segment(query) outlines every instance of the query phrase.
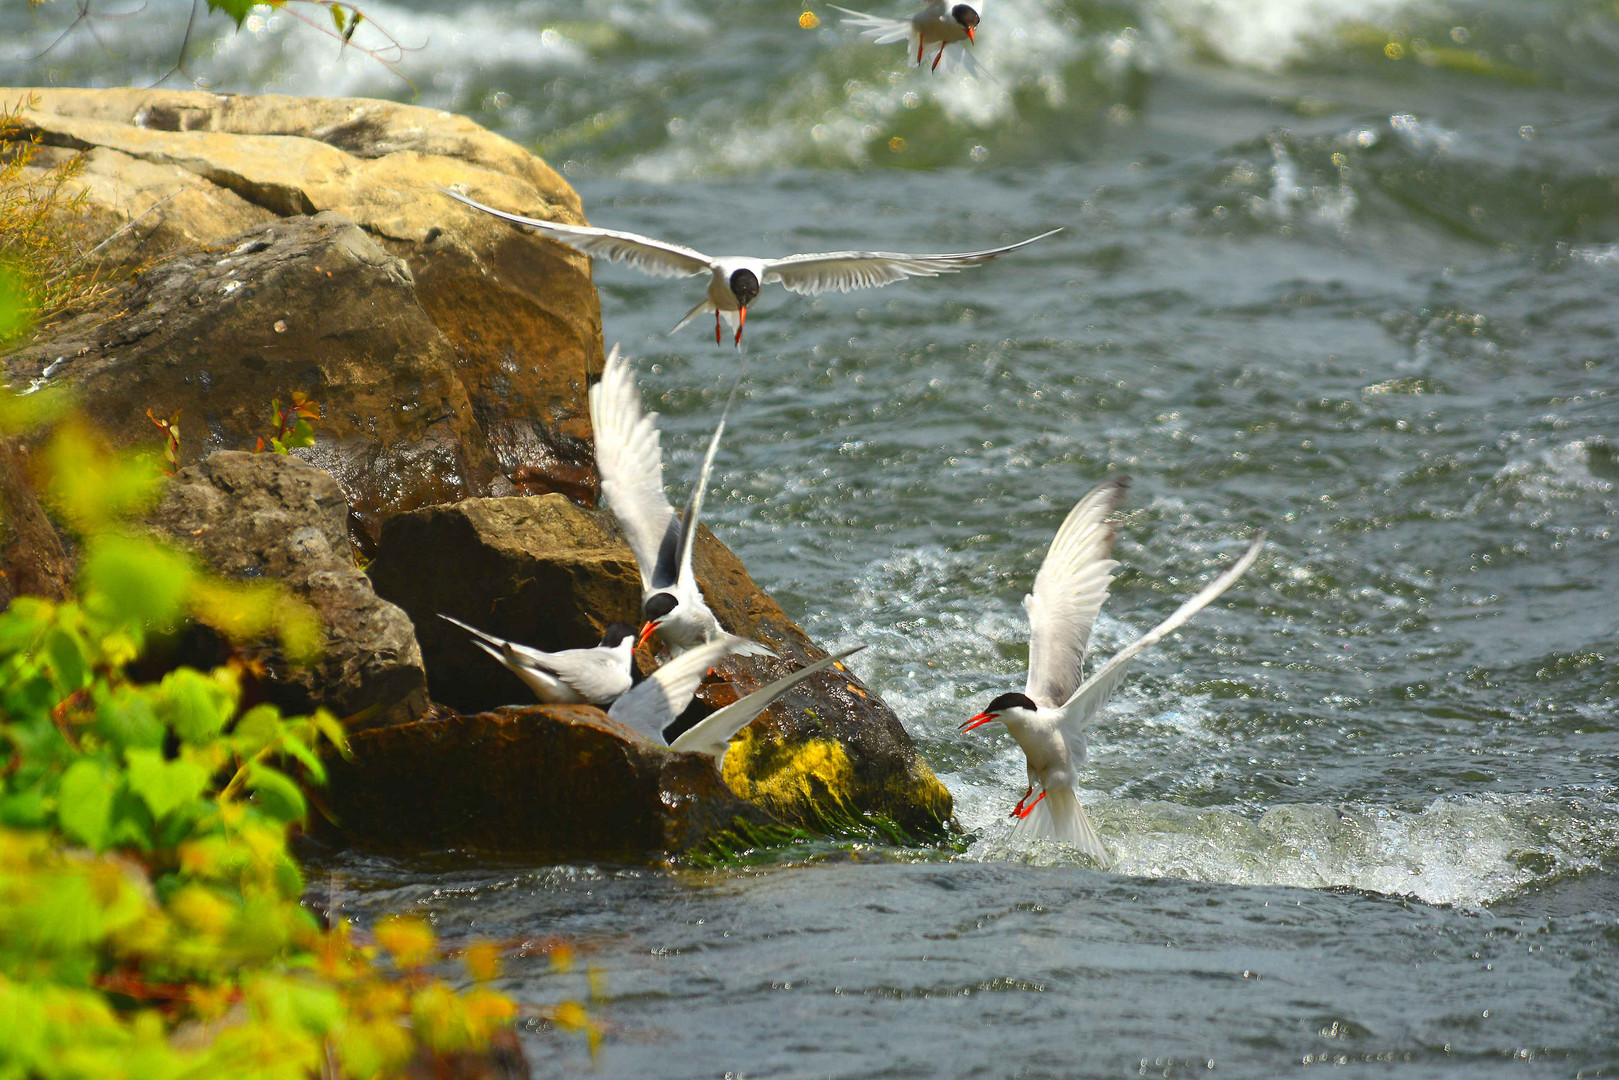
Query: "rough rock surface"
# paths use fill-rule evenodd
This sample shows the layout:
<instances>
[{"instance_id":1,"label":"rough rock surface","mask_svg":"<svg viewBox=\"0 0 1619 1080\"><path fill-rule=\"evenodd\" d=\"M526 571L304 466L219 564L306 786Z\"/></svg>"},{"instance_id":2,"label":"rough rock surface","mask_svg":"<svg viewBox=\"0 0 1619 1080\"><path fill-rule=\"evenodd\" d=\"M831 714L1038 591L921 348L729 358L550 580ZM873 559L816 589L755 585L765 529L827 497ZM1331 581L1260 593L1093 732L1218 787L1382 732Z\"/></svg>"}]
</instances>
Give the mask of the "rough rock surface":
<instances>
[{"instance_id":1,"label":"rough rock surface","mask_svg":"<svg viewBox=\"0 0 1619 1080\"><path fill-rule=\"evenodd\" d=\"M351 738L351 759L332 758L328 786L314 795L332 818L339 838L382 850L460 848L550 858L634 858L693 850L717 834L738 827L771 824L769 815L731 793L706 756L675 752L653 745L592 707L533 705L470 715L440 714L410 724L367 730Z\"/></svg>"},{"instance_id":2,"label":"rough rock surface","mask_svg":"<svg viewBox=\"0 0 1619 1080\"><path fill-rule=\"evenodd\" d=\"M240 338L245 348L189 352L143 383L148 400L107 400L114 379L86 383L85 404L124 443L156 443L145 408L167 416L180 407L183 462L220 448L249 447L264 430L269 400L302 389L337 418L317 427L316 461L330 468L373 525L387 512L463 495L559 490L584 496L595 489L584 386L602 357L599 307L586 257L450 201L434 188L458 182L477 197L531 216L582 222L577 196L555 172L521 147L449 112L368 100L230 96L195 91L44 89L26 121L46 144L42 167L76 151L87 155L81 185L93 220L112 240L102 254L160 280L138 282L31 347L0 360L0 378L15 385L79 378L114 363L126 380L155 357L143 344L163 300L159 282L178 280L167 260L181 254L201 287L194 325L219 317L216 347ZM302 264L242 257L281 219L299 220L324 211L346 216L358 232L301 251ZM400 393L396 406L342 397L350 387L389 387ZM403 434L429 431L430 463L402 455ZM229 280L212 280L208 258L241 260ZM421 482L424 463L441 473L434 484ZM366 302L361 282L381 286L374 302ZM9 101L31 91L0 89Z\"/></svg>"},{"instance_id":3,"label":"rough rock surface","mask_svg":"<svg viewBox=\"0 0 1619 1080\"><path fill-rule=\"evenodd\" d=\"M414 720L427 710L426 674L410 622L400 608L379 598L355 563L346 533L347 507L336 481L317 468L292 456L220 451L178 473L149 523L169 533L221 574L239 579L279 581L313 605L326 625L326 642L321 660L314 666L289 666L273 642L248 647L248 653L267 664L269 698L286 710L302 713L323 705L340 717L355 717L352 728Z\"/></svg>"},{"instance_id":4,"label":"rough rock surface","mask_svg":"<svg viewBox=\"0 0 1619 1080\"><path fill-rule=\"evenodd\" d=\"M401 514L386 523L371 575L379 594L405 608L417 626L434 700L468 711L533 700L524 685L467 642L465 633L435 617L440 611L501 636L548 650L595 644L607 622L637 619L641 591L635 562L609 512L583 510L557 495L536 498L475 499ZM791 823L819 829L867 814L881 815L918 834L936 833L951 814L950 795L921 759L896 716L850 672L828 672L805 681L754 722L727 756L726 779L734 790ZM700 695L699 717L824 653L753 583L738 558L704 529L693 562L708 602L726 628L770 645L782 658L731 658L721 664ZM422 568L455 567L454 574L426 572Z\"/></svg>"}]
</instances>

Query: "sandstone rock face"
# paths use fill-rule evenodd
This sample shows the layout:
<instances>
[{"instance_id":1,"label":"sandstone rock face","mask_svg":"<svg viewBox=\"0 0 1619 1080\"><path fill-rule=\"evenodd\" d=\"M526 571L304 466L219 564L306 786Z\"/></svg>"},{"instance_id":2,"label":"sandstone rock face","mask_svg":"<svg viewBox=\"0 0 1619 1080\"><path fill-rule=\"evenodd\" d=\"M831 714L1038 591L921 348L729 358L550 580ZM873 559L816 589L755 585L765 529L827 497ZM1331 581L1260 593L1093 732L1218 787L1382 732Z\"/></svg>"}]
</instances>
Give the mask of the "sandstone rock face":
<instances>
[{"instance_id":1,"label":"sandstone rock face","mask_svg":"<svg viewBox=\"0 0 1619 1080\"><path fill-rule=\"evenodd\" d=\"M266 662L271 700L291 712L304 713L322 705L341 717L358 716L352 728L413 721L427 710L426 673L409 620L400 609L376 596L368 578L356 567L346 534L347 507L336 481L316 467L291 456L222 451L179 472L151 521L228 578L278 580L314 606L327 627L323 658L314 666L290 667L273 642L247 647L248 654Z\"/></svg>"},{"instance_id":2,"label":"sandstone rock face","mask_svg":"<svg viewBox=\"0 0 1619 1080\"><path fill-rule=\"evenodd\" d=\"M436 617L441 611L497 635L547 650L594 645L608 622L638 620L641 588L635 562L609 512L583 510L558 495L535 498L474 499L399 515L386 523L371 577L379 593L408 611L417 627L434 699L470 712L533 699L521 682L468 643L465 633ZM918 834L936 833L951 816L950 795L921 759L896 716L849 671L812 676L752 724L728 754L725 778L734 790L787 822L821 830L864 815L881 815ZM689 722L824 654L752 581L738 559L704 529L693 562L708 602L727 629L770 645L782 658L729 658L704 686ZM651 665L644 649L638 658L644 672Z\"/></svg>"},{"instance_id":3,"label":"sandstone rock face","mask_svg":"<svg viewBox=\"0 0 1619 1080\"><path fill-rule=\"evenodd\" d=\"M505 708L469 716L442 714L409 724L363 731L351 739L352 759L332 758L328 786L314 795L332 815L339 838L381 850L460 848L544 858L637 858L690 851L727 829L771 824L769 815L731 793L705 756L675 752L653 745L589 706L537 706Z\"/></svg>"},{"instance_id":4,"label":"sandstone rock face","mask_svg":"<svg viewBox=\"0 0 1619 1080\"><path fill-rule=\"evenodd\" d=\"M454 114L378 101L231 96L189 91L44 89L28 120L48 149L40 165L78 151L87 156L81 181L92 217L112 239L103 253L150 276L29 348L0 361L0 378L16 386L102 374L115 359L122 379L159 358L140 345L177 307L164 301L161 283L188 281L167 260L179 255L201 305L193 326L222 317L211 351L193 350L141 384L168 396L144 401L106 401L110 379L85 379L85 402L124 443L153 443L145 408L168 415L180 407L183 461L220 449L250 447L264 428L270 399L302 389L337 418L318 427L315 460L332 469L371 528L388 512L470 494L560 490L585 497L595 490L585 386L602 357L599 311L588 260L569 249L465 208L434 189L457 182L476 196L527 215L582 222L577 196L555 172L522 148ZM344 216L354 231L342 236L334 217L299 247L296 224L327 210ZM351 387L390 385L399 400L344 399ZM275 258L249 259L266 241L278 251ZM428 458L410 458L402 449L419 441ZM235 271L208 265L235 258ZM12 100L29 90L0 89Z\"/></svg>"}]
</instances>

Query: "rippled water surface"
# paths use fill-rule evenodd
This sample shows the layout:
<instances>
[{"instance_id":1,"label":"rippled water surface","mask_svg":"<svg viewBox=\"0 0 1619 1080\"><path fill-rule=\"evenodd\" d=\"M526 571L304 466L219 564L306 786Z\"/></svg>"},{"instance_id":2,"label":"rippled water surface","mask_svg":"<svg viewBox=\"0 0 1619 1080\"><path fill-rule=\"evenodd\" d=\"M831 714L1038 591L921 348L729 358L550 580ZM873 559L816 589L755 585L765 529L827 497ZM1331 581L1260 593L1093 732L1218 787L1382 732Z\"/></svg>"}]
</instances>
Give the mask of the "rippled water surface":
<instances>
[{"instance_id":1,"label":"rippled water surface","mask_svg":"<svg viewBox=\"0 0 1619 1080\"><path fill-rule=\"evenodd\" d=\"M426 103L461 111L544 153L580 190L592 221L718 250L967 249L1065 226L1064 234L979 271L843 298L765 293L747 328L749 367L708 505L715 529L795 616L828 645L869 644L858 667L895 707L953 793L971 844L960 856L837 846L779 853L753 869L700 872L338 861L335 903L355 914L419 905L448 933L572 938L604 974L604 1076L1268 1076L1329 1063L1389 1076L1612 1075L1619 1069L1616 696L1619 692L1619 384L1613 356L1619 325L1619 10L1604 2L1460 3L1335 0L993 1L977 49L986 79L902 71L900 46L878 50L825 21L806 31L794 4L664 1L378 4L372 16L413 46L400 63ZM1009 738L958 737L954 726L1022 676L1022 596L1061 514L1092 484L1117 471L1136 478L1118 552L1125 565L1095 638L1105 654L1161 619L1263 527L1272 541L1250 577L1147 659L1095 730L1081 792L1120 861L1109 875L999 844L1023 769ZM688 476L738 362L699 324L666 338L700 287L599 267L606 333L641 359L666 421L675 477ZM412 97L388 72L274 15L234 38L205 22L189 69L226 89ZM162 76L174 50L137 19L71 35L40 61L63 12L0 11L0 81L123 84ZM509 987L539 1004L583 992L539 957L512 965ZM543 1076L586 1069L578 1042L536 1026L529 1037Z\"/></svg>"}]
</instances>

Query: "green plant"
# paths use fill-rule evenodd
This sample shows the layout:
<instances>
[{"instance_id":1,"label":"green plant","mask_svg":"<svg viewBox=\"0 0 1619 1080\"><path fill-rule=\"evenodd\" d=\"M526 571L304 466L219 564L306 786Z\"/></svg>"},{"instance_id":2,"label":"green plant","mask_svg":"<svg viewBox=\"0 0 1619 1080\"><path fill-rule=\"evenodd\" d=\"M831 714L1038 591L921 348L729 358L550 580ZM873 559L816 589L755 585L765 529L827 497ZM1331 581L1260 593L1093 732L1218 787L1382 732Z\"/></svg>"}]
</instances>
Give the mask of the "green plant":
<instances>
[{"instance_id":1,"label":"green plant","mask_svg":"<svg viewBox=\"0 0 1619 1080\"><path fill-rule=\"evenodd\" d=\"M314 445L315 439L310 419L321 419L318 405L308 400L307 395L299 391L293 391L290 407L283 411L279 399L272 399L272 421L276 427L276 432L267 443L261 435L257 440L254 453L263 452L268 447L278 454L288 454L290 450Z\"/></svg>"},{"instance_id":2,"label":"green plant","mask_svg":"<svg viewBox=\"0 0 1619 1080\"><path fill-rule=\"evenodd\" d=\"M279 590L220 581L168 546L125 525L128 516L151 502L164 480L147 461L125 460L100 448L59 397L0 393L0 437L52 425L42 456L46 499L78 536L81 555L77 599L61 603L20 596L0 616L0 1079L392 1077L423 1056L441 1068L449 1055L478 1050L517 1014L515 1003L483 985L498 972L498 952L485 943L464 950L465 969L476 985L459 993L432 970L443 958L426 924L409 917L380 924L368 943L341 924L327 929L300 903L303 877L288 848L289 834L307 814L303 785L323 783L322 747L343 749L343 728L328 714L290 718L244 697L251 666L238 660L208 671L182 667L144 682L129 674L152 634L195 618L238 640L277 634L289 655L311 656L321 638L309 612ZM559 1025L576 1024L597 1037L578 1004L552 1011Z\"/></svg>"},{"instance_id":3,"label":"green plant","mask_svg":"<svg viewBox=\"0 0 1619 1080\"><path fill-rule=\"evenodd\" d=\"M37 134L26 133L25 113L38 104L38 96L30 93L13 103L0 102L0 349L24 338L37 322L46 322L67 309L90 300L105 286L80 217L86 193L68 194L82 169L84 159L76 154L48 168L34 168L42 148Z\"/></svg>"}]
</instances>

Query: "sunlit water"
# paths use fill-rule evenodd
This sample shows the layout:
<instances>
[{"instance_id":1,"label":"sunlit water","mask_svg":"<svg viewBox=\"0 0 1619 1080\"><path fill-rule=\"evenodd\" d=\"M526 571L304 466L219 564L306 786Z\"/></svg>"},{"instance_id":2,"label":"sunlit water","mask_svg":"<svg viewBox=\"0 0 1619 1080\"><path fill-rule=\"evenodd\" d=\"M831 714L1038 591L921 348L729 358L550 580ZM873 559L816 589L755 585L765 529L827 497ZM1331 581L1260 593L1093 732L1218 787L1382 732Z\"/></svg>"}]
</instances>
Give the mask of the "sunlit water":
<instances>
[{"instance_id":1,"label":"sunlit water","mask_svg":"<svg viewBox=\"0 0 1619 1080\"><path fill-rule=\"evenodd\" d=\"M1065 226L1064 234L987 268L856 296L806 299L768 290L747 326L749 365L706 512L760 581L826 645L869 644L858 668L897 710L955 796L972 844L964 856L831 847L781 853L752 870L710 872L336 860L320 872L345 913L420 907L449 935L567 936L606 974L604 1075L840 1077L1270 1075L1329 1062L1396 1076L1610 1075L1619 1068L1616 695L1619 691L1619 385L1613 357L1619 326L1619 8L1593 0L1528 4L1348 0L1067 3L994 0L976 54L990 77L927 76L826 21L805 31L792 4L613 0L600 4L378 5L370 13L412 47L401 63L427 103L463 112L545 153L580 188L591 220L717 250L968 249ZM1146 660L1095 730L1082 794L1119 859L1111 875L1069 865L1060 852L1004 850L1004 814L1022 790L1021 755L1004 735L954 731L996 691L1019 688L1026 649L1019 603L1061 514L1091 485L1117 471L1136 478L1117 553L1126 564L1095 637L1104 655L1165 616L1263 526L1272 540L1250 577ZM667 339L700 287L599 267L606 332L640 359L667 426L673 477L687 478L738 363L699 323ZM226 89L411 97L388 72L274 16L222 38L214 17L188 68ZM149 19L174 9L154 0L148 20L97 24L112 56L81 32L30 64L61 22L0 9L0 81L120 84L158 78L174 59ZM512 964L506 985L537 1004L584 992L536 957ZM542 1076L587 1067L578 1043L535 1024L530 1042Z\"/></svg>"}]
</instances>

